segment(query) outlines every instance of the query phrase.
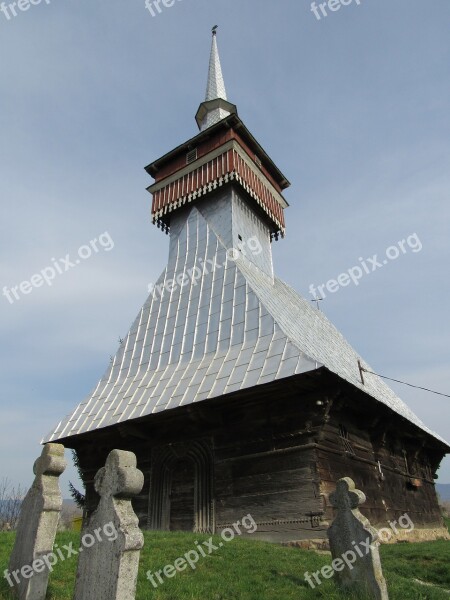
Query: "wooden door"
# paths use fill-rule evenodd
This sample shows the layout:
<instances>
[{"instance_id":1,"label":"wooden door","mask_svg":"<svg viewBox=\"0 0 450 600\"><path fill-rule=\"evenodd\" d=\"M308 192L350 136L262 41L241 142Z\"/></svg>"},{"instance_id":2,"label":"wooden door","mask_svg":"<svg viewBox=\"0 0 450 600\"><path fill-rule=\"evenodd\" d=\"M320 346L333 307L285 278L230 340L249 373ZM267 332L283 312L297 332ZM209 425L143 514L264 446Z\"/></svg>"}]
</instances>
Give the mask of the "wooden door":
<instances>
[{"instance_id":1,"label":"wooden door","mask_svg":"<svg viewBox=\"0 0 450 600\"><path fill-rule=\"evenodd\" d=\"M195 523L194 493L195 487L195 472L194 463L188 459L184 459L176 462L173 467L171 479L170 500L170 531L193 531Z\"/></svg>"}]
</instances>

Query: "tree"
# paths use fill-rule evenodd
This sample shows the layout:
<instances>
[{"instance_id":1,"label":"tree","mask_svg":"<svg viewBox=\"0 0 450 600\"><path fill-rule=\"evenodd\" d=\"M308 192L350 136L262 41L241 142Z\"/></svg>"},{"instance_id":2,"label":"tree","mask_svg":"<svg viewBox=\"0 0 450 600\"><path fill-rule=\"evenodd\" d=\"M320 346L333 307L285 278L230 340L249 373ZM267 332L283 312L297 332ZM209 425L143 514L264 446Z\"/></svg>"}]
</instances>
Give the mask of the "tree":
<instances>
[{"instance_id":1,"label":"tree","mask_svg":"<svg viewBox=\"0 0 450 600\"><path fill-rule=\"evenodd\" d=\"M74 501L78 507L84 511L85 503L86 499L85 498L85 494L76 489L74 485L69 481L69 487L71 496ZM78 456L75 450L72 450L72 457L74 464L77 469L80 478L83 483L84 480L84 474L81 467Z\"/></svg>"},{"instance_id":2,"label":"tree","mask_svg":"<svg viewBox=\"0 0 450 600\"><path fill-rule=\"evenodd\" d=\"M25 489L21 486L13 487L11 480L4 476L0 481L0 530L14 530L17 526L18 521L20 514L21 507L25 493Z\"/></svg>"}]
</instances>

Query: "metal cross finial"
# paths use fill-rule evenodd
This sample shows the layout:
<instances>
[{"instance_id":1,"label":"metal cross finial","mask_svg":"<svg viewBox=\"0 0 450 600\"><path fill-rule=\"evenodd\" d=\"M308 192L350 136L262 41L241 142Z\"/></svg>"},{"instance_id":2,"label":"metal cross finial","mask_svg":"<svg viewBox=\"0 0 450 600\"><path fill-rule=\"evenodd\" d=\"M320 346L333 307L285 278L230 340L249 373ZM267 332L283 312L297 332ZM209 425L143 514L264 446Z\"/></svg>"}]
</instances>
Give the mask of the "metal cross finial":
<instances>
[{"instance_id":1,"label":"metal cross finial","mask_svg":"<svg viewBox=\"0 0 450 600\"><path fill-rule=\"evenodd\" d=\"M212 29L212 34L214 37L217 33L218 25L215 25Z\"/></svg>"},{"instance_id":2,"label":"metal cross finial","mask_svg":"<svg viewBox=\"0 0 450 600\"><path fill-rule=\"evenodd\" d=\"M320 312L320 307L319 302L323 301L324 300L323 298L319 298L315 297L315 298L311 300L311 302L315 302L317 307L317 311L318 309Z\"/></svg>"}]
</instances>

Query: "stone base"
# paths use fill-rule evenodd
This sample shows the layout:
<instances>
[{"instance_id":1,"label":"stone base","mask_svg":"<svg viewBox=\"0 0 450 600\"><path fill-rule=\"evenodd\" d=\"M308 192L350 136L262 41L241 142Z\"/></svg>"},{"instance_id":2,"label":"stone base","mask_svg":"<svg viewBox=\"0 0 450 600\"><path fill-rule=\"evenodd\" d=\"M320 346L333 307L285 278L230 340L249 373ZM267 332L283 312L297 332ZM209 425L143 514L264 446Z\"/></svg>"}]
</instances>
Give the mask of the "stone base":
<instances>
[{"instance_id":1,"label":"stone base","mask_svg":"<svg viewBox=\"0 0 450 600\"><path fill-rule=\"evenodd\" d=\"M435 528L430 528L424 529L416 528L410 531L398 529L398 535L393 536L391 540L382 542L392 544L409 542L413 543L441 540L450 540L450 535L446 527L437 527Z\"/></svg>"},{"instance_id":2,"label":"stone base","mask_svg":"<svg viewBox=\"0 0 450 600\"><path fill-rule=\"evenodd\" d=\"M284 542L280 545L290 547L295 547L308 550L312 550L320 552L329 552L330 548L328 539L308 539L302 540Z\"/></svg>"},{"instance_id":3,"label":"stone base","mask_svg":"<svg viewBox=\"0 0 450 600\"><path fill-rule=\"evenodd\" d=\"M450 535L446 527L437 527L435 528L422 529L416 528L410 531L398 529L398 535L393 535L391 539L382 541L383 544L408 543L414 543L441 540L450 540ZM293 547L320 552L328 552L330 548L328 539L307 539L305 540L295 540L281 543L282 546Z\"/></svg>"}]
</instances>

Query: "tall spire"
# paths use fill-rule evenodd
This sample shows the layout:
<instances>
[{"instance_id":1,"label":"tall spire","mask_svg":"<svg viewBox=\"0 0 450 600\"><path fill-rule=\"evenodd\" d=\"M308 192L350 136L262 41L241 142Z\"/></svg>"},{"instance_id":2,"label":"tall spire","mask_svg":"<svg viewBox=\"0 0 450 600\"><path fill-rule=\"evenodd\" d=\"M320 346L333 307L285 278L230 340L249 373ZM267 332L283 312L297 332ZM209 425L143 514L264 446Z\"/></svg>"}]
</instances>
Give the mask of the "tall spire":
<instances>
[{"instance_id":1,"label":"tall spire","mask_svg":"<svg viewBox=\"0 0 450 600\"><path fill-rule=\"evenodd\" d=\"M227 101L227 95L221 65L217 42L217 25L212 28L212 41L207 86L205 100L200 106L196 116L197 123L201 132L233 113L237 113L236 107Z\"/></svg>"},{"instance_id":2,"label":"tall spire","mask_svg":"<svg viewBox=\"0 0 450 600\"><path fill-rule=\"evenodd\" d=\"M219 98L227 100L225 85L223 77L220 59L217 42L217 26L215 26L212 31L212 42L209 66L208 78L205 101L213 100Z\"/></svg>"}]
</instances>

